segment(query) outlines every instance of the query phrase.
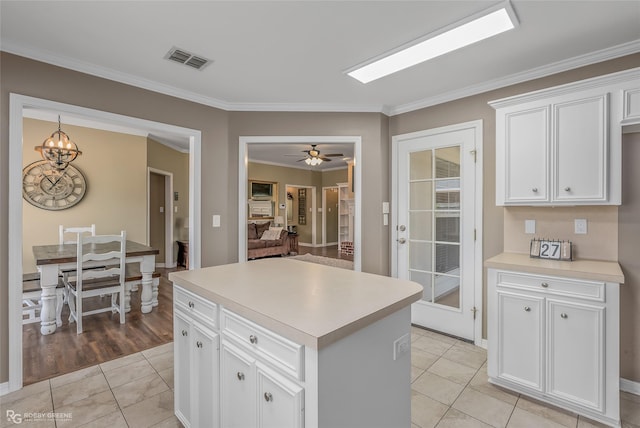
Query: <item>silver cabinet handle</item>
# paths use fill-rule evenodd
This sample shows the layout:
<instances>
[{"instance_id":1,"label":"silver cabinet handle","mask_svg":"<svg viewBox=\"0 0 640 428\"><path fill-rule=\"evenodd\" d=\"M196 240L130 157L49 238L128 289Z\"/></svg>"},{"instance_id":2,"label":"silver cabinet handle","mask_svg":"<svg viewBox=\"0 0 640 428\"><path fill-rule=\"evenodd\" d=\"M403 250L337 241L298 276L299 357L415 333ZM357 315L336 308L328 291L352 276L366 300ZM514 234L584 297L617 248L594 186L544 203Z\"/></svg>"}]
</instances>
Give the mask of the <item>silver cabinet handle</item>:
<instances>
[{"instance_id":1,"label":"silver cabinet handle","mask_svg":"<svg viewBox=\"0 0 640 428\"><path fill-rule=\"evenodd\" d=\"M202 348L203 346L202 342L201 341L197 341L196 344L196 345L198 348Z\"/></svg>"},{"instance_id":2,"label":"silver cabinet handle","mask_svg":"<svg viewBox=\"0 0 640 428\"><path fill-rule=\"evenodd\" d=\"M524 309L527 313L528 312L532 309L528 306L525 306Z\"/></svg>"},{"instance_id":3,"label":"silver cabinet handle","mask_svg":"<svg viewBox=\"0 0 640 428\"><path fill-rule=\"evenodd\" d=\"M568 192L571 191L571 188L567 186L567 187L564 188L564 191Z\"/></svg>"},{"instance_id":4,"label":"silver cabinet handle","mask_svg":"<svg viewBox=\"0 0 640 428\"><path fill-rule=\"evenodd\" d=\"M182 336L187 336L188 334L186 330L182 330Z\"/></svg>"},{"instance_id":5,"label":"silver cabinet handle","mask_svg":"<svg viewBox=\"0 0 640 428\"><path fill-rule=\"evenodd\" d=\"M264 395L265 401L269 402L274 400L273 399L272 394L268 392L265 392Z\"/></svg>"},{"instance_id":6,"label":"silver cabinet handle","mask_svg":"<svg viewBox=\"0 0 640 428\"><path fill-rule=\"evenodd\" d=\"M396 240L398 241L398 243L402 244L406 243L406 239L404 238L400 238Z\"/></svg>"},{"instance_id":7,"label":"silver cabinet handle","mask_svg":"<svg viewBox=\"0 0 640 428\"><path fill-rule=\"evenodd\" d=\"M561 318L566 319L568 318L568 315L565 313L561 313Z\"/></svg>"},{"instance_id":8,"label":"silver cabinet handle","mask_svg":"<svg viewBox=\"0 0 640 428\"><path fill-rule=\"evenodd\" d=\"M258 338L254 335L250 335L249 339L251 344L257 344L258 340Z\"/></svg>"},{"instance_id":9,"label":"silver cabinet handle","mask_svg":"<svg viewBox=\"0 0 640 428\"><path fill-rule=\"evenodd\" d=\"M245 377L244 373L240 372L237 372L237 376L238 380L242 381L246 378Z\"/></svg>"},{"instance_id":10,"label":"silver cabinet handle","mask_svg":"<svg viewBox=\"0 0 640 428\"><path fill-rule=\"evenodd\" d=\"M193 302L189 301L188 305L190 308L194 308L194 306L195 306Z\"/></svg>"},{"instance_id":11,"label":"silver cabinet handle","mask_svg":"<svg viewBox=\"0 0 640 428\"><path fill-rule=\"evenodd\" d=\"M539 188L536 187L532 188L532 191L535 193L539 192L538 191L538 189Z\"/></svg>"},{"instance_id":12,"label":"silver cabinet handle","mask_svg":"<svg viewBox=\"0 0 640 428\"><path fill-rule=\"evenodd\" d=\"M542 284L541 282L541 286L544 288L546 288L550 285L548 283L544 282Z\"/></svg>"}]
</instances>

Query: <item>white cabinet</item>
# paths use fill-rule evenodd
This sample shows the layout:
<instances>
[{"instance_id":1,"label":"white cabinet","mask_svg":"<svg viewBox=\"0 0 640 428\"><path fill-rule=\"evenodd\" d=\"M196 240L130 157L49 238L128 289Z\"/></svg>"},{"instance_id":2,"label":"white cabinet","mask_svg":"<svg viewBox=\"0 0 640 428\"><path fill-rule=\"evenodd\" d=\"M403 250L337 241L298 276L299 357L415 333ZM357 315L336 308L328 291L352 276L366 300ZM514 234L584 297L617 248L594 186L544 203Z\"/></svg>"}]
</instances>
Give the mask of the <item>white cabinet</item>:
<instances>
[{"instance_id":1,"label":"white cabinet","mask_svg":"<svg viewBox=\"0 0 640 428\"><path fill-rule=\"evenodd\" d=\"M174 374L175 386L174 391L175 413L185 427L219 427L219 409L218 405L219 387L219 351L219 335L211 329L211 309L215 309L215 305L205 301L199 297L180 289L174 288Z\"/></svg>"},{"instance_id":2,"label":"white cabinet","mask_svg":"<svg viewBox=\"0 0 640 428\"><path fill-rule=\"evenodd\" d=\"M488 374L491 382L570 410L610 425L619 426L619 284L501 270L489 269Z\"/></svg>"},{"instance_id":3,"label":"white cabinet","mask_svg":"<svg viewBox=\"0 0 640 428\"><path fill-rule=\"evenodd\" d=\"M629 87L637 86L638 71L632 70L490 102L496 110L496 205L621 205L621 138L623 121L632 120L637 114L638 90Z\"/></svg>"},{"instance_id":4,"label":"white cabinet","mask_svg":"<svg viewBox=\"0 0 640 428\"><path fill-rule=\"evenodd\" d=\"M301 363L300 357L303 348L258 326L228 311L223 310L221 325L223 333L221 353L221 379L222 427L250 427L302 427L304 419L304 388L295 379L291 379L287 374L296 375Z\"/></svg>"}]
</instances>

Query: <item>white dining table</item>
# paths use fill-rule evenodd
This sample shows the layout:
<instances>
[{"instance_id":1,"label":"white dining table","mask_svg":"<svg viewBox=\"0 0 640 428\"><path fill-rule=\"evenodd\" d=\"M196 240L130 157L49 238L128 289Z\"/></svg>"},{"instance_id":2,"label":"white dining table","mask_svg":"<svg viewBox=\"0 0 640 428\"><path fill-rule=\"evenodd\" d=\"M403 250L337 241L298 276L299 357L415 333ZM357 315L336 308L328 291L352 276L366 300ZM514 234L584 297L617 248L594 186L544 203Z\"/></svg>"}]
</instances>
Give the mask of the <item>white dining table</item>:
<instances>
[{"instance_id":1,"label":"white dining table","mask_svg":"<svg viewBox=\"0 0 640 428\"><path fill-rule=\"evenodd\" d=\"M60 271L66 269L75 269L77 265L77 244L72 244L40 245L33 246L33 252L37 268L40 274L40 284L42 289L41 300L41 334L46 335L54 333L57 327L56 320L56 305L57 299L56 290ZM154 305L154 293L157 306L157 289L154 290L152 275L155 269L155 256L160 253L158 249L137 242L126 240L126 263L139 263L142 276L141 285L141 313L150 313ZM112 250L114 243L98 245L97 250L106 252Z\"/></svg>"}]
</instances>

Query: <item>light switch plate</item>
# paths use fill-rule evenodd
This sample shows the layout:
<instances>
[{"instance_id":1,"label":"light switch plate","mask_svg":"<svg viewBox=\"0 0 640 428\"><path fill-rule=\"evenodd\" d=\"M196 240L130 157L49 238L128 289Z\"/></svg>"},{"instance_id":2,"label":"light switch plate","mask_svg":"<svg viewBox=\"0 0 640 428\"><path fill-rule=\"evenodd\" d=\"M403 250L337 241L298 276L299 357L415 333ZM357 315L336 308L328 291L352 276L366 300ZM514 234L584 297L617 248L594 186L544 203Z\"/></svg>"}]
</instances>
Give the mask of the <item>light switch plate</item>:
<instances>
[{"instance_id":1,"label":"light switch plate","mask_svg":"<svg viewBox=\"0 0 640 428\"><path fill-rule=\"evenodd\" d=\"M220 215L213 215L212 222L212 226L215 227L220 227L221 223L221 219Z\"/></svg>"}]
</instances>

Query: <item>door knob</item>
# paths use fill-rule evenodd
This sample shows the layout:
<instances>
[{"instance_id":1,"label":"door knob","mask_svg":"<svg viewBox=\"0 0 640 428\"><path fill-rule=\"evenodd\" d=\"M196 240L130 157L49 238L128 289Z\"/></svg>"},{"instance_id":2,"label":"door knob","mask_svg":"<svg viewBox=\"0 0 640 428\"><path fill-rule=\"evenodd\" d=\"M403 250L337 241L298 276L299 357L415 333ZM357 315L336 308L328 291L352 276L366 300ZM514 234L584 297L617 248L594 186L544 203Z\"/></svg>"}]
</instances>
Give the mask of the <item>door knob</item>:
<instances>
[{"instance_id":1,"label":"door knob","mask_svg":"<svg viewBox=\"0 0 640 428\"><path fill-rule=\"evenodd\" d=\"M399 231L404 231L406 230L406 226L404 225L400 225L398 228Z\"/></svg>"},{"instance_id":2,"label":"door knob","mask_svg":"<svg viewBox=\"0 0 640 428\"><path fill-rule=\"evenodd\" d=\"M404 238L401 238L397 239L398 243L403 244L407 243L406 242L406 239Z\"/></svg>"}]
</instances>

